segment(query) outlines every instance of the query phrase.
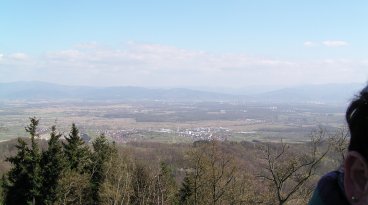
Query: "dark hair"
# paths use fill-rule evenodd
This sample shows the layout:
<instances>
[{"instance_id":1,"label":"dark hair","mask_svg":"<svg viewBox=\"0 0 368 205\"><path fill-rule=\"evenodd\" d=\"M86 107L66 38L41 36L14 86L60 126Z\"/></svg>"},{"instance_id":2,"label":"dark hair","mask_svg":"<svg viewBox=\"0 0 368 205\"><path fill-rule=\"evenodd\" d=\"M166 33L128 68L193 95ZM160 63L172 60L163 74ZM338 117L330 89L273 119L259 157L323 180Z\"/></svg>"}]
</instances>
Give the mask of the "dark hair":
<instances>
[{"instance_id":1,"label":"dark hair","mask_svg":"<svg viewBox=\"0 0 368 205\"><path fill-rule=\"evenodd\" d=\"M356 151L363 155L366 158L368 158L368 86L361 91L351 103L348 108L346 112L346 120L348 124L350 132L350 143L348 149L350 151Z\"/></svg>"}]
</instances>

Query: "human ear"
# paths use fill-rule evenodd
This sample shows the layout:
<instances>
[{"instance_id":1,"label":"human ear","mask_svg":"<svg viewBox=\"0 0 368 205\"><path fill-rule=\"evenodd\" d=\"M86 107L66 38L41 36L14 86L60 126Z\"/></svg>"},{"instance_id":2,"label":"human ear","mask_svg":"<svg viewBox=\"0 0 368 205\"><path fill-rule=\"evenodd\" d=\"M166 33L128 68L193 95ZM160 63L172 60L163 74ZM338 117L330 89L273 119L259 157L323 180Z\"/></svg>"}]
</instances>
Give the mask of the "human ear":
<instances>
[{"instance_id":1,"label":"human ear","mask_svg":"<svg viewBox=\"0 0 368 205\"><path fill-rule=\"evenodd\" d=\"M344 183L346 195L349 201L353 202L357 202L356 201L352 201L352 198L358 199L362 197L367 193L368 193L368 167L366 161L361 154L355 151L350 151L347 155L345 161L345 174Z\"/></svg>"}]
</instances>

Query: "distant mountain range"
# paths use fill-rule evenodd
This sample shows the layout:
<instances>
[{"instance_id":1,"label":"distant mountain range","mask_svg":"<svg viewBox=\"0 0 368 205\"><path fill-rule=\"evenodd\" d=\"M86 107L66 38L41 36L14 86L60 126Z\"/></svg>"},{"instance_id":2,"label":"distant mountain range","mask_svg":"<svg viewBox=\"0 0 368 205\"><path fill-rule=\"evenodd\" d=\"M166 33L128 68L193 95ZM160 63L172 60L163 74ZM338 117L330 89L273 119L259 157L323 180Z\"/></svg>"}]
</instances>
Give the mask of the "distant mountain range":
<instances>
[{"instance_id":1,"label":"distant mountain range","mask_svg":"<svg viewBox=\"0 0 368 205\"><path fill-rule=\"evenodd\" d=\"M221 100L230 99L236 96L225 94L180 88L170 89L152 89L148 88L125 86L127 87L100 87L78 86L70 86L41 82L16 82L12 83L0 83L0 99L7 100L94 100L98 101L103 100L167 100L180 101L184 100L188 101L195 100Z\"/></svg>"},{"instance_id":2,"label":"distant mountain range","mask_svg":"<svg viewBox=\"0 0 368 205\"><path fill-rule=\"evenodd\" d=\"M333 84L313 85L309 85L286 88L268 92L257 94L253 96L257 101L263 99L275 102L298 102L321 103L346 103L352 100L354 97L364 86L364 84L354 83L349 84Z\"/></svg>"},{"instance_id":3,"label":"distant mountain range","mask_svg":"<svg viewBox=\"0 0 368 205\"><path fill-rule=\"evenodd\" d=\"M190 89L181 88L169 89L154 89L138 87L100 87L78 86L70 86L41 82L15 82L11 83L0 83L0 100L84 100L107 101L147 100L148 101L156 100L169 101L234 101L271 102L278 102L282 103L286 102L299 103L346 103L365 85L359 84L338 84L310 85L287 88L266 92L255 93L233 94L221 93L210 91L201 91Z\"/></svg>"}]
</instances>

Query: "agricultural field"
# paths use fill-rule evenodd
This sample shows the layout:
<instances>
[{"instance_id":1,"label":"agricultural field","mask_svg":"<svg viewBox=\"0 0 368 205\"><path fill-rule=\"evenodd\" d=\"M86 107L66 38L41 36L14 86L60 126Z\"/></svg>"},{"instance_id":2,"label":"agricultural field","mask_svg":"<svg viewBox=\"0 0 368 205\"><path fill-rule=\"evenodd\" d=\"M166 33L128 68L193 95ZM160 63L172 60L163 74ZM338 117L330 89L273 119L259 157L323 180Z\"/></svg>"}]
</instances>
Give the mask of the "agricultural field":
<instances>
[{"instance_id":1,"label":"agricultural field","mask_svg":"<svg viewBox=\"0 0 368 205\"><path fill-rule=\"evenodd\" d=\"M104 102L82 101L9 101L0 103L0 140L6 140L18 137L25 136L24 128L28 123L28 118L35 116L41 120L40 131L42 138L47 138L51 126L56 124L59 130L66 134L74 121L86 138L94 138L103 133L112 140L122 143L134 141L146 141L172 143L186 142L214 138L219 140L242 141L277 141L281 139L292 142L299 142L307 140L310 132L314 129L321 127L331 131L344 125L344 113L347 105L305 104L271 104L248 102L175 102L151 101Z\"/></svg>"}]
</instances>

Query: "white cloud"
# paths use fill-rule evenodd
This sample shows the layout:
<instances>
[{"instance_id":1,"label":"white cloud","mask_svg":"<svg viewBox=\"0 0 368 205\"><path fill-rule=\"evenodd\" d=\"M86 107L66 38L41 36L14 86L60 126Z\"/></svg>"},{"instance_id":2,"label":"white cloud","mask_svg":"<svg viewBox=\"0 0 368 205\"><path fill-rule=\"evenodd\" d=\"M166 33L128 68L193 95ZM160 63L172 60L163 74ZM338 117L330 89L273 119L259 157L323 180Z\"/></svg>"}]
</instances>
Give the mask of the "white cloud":
<instances>
[{"instance_id":1,"label":"white cloud","mask_svg":"<svg viewBox=\"0 0 368 205\"><path fill-rule=\"evenodd\" d=\"M311 61L296 61L267 57L252 56L242 53L224 54L217 54L200 51L182 49L166 45L133 43L132 42L117 48L95 45L78 46L70 49L52 52L37 57L24 55L4 55L0 68L0 81L19 80L32 80L51 81L63 84L76 84L110 86L117 85L158 86L191 87L198 86L231 87L242 87L250 85L286 85L318 83L351 82L366 81L368 61L360 61L345 59L331 59ZM28 57L29 61L18 61L13 57Z\"/></svg>"},{"instance_id":2,"label":"white cloud","mask_svg":"<svg viewBox=\"0 0 368 205\"><path fill-rule=\"evenodd\" d=\"M306 47L319 47L317 46L322 45L328 47L339 47L348 46L349 44L348 42L340 40L326 40L321 42L313 41L306 41L302 44Z\"/></svg>"},{"instance_id":3,"label":"white cloud","mask_svg":"<svg viewBox=\"0 0 368 205\"><path fill-rule=\"evenodd\" d=\"M310 41L306 41L302 44L306 47L315 47L319 45L317 44L319 43Z\"/></svg>"},{"instance_id":4,"label":"white cloud","mask_svg":"<svg viewBox=\"0 0 368 205\"><path fill-rule=\"evenodd\" d=\"M8 56L8 57L15 60L19 60L22 61L30 59L28 58L30 57L26 54L24 53L13 53Z\"/></svg>"},{"instance_id":5,"label":"white cloud","mask_svg":"<svg viewBox=\"0 0 368 205\"><path fill-rule=\"evenodd\" d=\"M348 46L349 44L348 42L339 40L325 40L327 41L323 41L322 44L328 47L339 47Z\"/></svg>"}]
</instances>

